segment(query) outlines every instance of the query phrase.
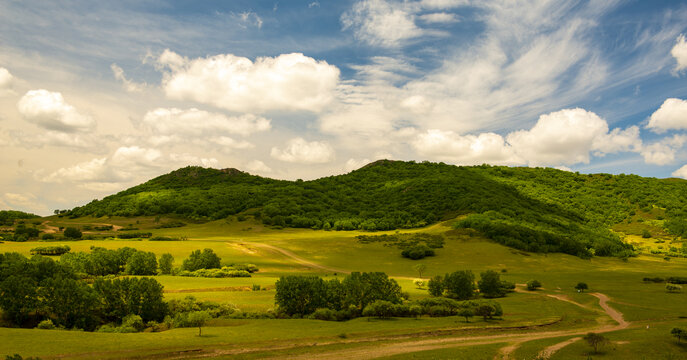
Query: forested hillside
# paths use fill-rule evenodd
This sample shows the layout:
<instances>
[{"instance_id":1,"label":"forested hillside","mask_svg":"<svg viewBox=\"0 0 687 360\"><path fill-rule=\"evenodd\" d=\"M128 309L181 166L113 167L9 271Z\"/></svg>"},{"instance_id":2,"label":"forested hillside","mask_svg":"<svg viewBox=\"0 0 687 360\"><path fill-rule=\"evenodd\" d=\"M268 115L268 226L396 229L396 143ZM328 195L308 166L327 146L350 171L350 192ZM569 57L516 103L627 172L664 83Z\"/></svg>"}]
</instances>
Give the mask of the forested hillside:
<instances>
[{"instance_id":1,"label":"forested hillside","mask_svg":"<svg viewBox=\"0 0 687 360\"><path fill-rule=\"evenodd\" d=\"M418 227L466 214L455 226L474 228L495 241L523 250L541 252L563 252L585 257L593 255L629 256L632 250L608 229L636 212L658 210L665 218L666 226L679 236L684 234L684 219L687 214L687 180L642 178L638 176L598 174L586 175L546 168L518 168L483 166L463 167L427 162L420 163L381 160L345 175L333 176L310 181L281 181L254 176L234 169L221 170L190 167L180 169L119 193L74 209L70 212L70 216L103 215L131 216L165 214L176 214L199 220L224 218L230 215L252 216L268 225L333 230L383 230Z\"/></svg>"}]
</instances>

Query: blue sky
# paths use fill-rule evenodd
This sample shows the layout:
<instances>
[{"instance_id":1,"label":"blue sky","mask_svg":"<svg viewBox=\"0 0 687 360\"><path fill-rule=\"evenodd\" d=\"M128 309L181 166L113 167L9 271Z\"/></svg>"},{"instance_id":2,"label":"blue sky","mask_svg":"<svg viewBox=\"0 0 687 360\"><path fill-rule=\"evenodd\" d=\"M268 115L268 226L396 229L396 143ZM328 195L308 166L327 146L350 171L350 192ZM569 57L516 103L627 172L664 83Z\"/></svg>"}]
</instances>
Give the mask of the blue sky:
<instances>
[{"instance_id":1,"label":"blue sky","mask_svg":"<svg viewBox=\"0 0 687 360\"><path fill-rule=\"evenodd\" d=\"M346 1L60 1L50 2L0 0L0 166L0 206L46 214L57 208L70 208L126 188L182 166L232 167L273 178L308 179L343 173L380 158L439 161L461 165L488 163L515 166L547 166L587 173L633 173L648 177L687 177L687 1L576 1L368 0Z\"/></svg>"}]
</instances>

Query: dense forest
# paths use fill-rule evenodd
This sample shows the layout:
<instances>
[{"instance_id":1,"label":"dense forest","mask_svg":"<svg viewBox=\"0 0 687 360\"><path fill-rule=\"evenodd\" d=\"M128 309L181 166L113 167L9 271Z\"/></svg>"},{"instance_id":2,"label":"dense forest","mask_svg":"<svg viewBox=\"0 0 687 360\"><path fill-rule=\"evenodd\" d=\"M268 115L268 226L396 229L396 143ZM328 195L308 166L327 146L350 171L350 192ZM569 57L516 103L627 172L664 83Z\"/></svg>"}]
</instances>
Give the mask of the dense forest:
<instances>
[{"instance_id":1,"label":"dense forest","mask_svg":"<svg viewBox=\"0 0 687 360\"><path fill-rule=\"evenodd\" d=\"M645 178L633 175L582 174L546 168L516 168L492 166L459 167L440 163L380 160L348 174L322 178L310 181L288 181L263 178L232 169L219 170L188 166L119 193L71 210L69 216L129 216L175 214L198 220L218 219L233 215L241 219L250 215L268 225L333 230L384 230L418 227L467 214L456 226L479 230L494 241L523 250L539 252L562 252L580 256L629 256L633 252L608 228L639 212L649 212L657 208L665 216L666 228L677 236L686 234L685 218L687 214L687 182L682 180Z\"/></svg>"}]
</instances>

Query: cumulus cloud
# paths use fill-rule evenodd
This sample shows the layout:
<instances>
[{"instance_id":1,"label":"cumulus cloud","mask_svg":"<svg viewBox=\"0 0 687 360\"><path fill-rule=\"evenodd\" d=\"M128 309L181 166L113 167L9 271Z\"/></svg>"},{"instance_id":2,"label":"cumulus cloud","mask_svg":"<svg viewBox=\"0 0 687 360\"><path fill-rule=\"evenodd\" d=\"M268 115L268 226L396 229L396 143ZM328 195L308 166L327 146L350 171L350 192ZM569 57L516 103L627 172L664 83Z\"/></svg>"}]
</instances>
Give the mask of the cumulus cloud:
<instances>
[{"instance_id":1,"label":"cumulus cloud","mask_svg":"<svg viewBox=\"0 0 687 360\"><path fill-rule=\"evenodd\" d=\"M524 164L523 160L517 157L513 150L504 140L502 136L492 133L484 133L477 135L460 135L453 132L434 129L418 135L412 143L412 145L419 154L433 159L464 165L472 165L485 163L507 165Z\"/></svg>"},{"instance_id":2,"label":"cumulus cloud","mask_svg":"<svg viewBox=\"0 0 687 360\"><path fill-rule=\"evenodd\" d=\"M422 29L416 26L414 19L414 14L400 3L393 3L383 0L364 0L356 3L351 10L344 13L341 18L344 30L350 29L354 32L354 36L360 40L376 46L393 47L401 45L403 41L422 36L424 33Z\"/></svg>"},{"instance_id":3,"label":"cumulus cloud","mask_svg":"<svg viewBox=\"0 0 687 360\"><path fill-rule=\"evenodd\" d=\"M583 109L577 108L575 109L566 109L540 116L537 122L531 129L512 132L507 136L507 140L514 148L517 154L533 165L568 165L578 163L588 163L590 158L590 150L597 150L601 152L600 143L597 139L608 134L608 126L606 122L593 112L589 112Z\"/></svg>"},{"instance_id":4,"label":"cumulus cloud","mask_svg":"<svg viewBox=\"0 0 687 360\"><path fill-rule=\"evenodd\" d=\"M138 83L126 78L125 74L123 69L114 63L111 65L111 69L115 78L116 79L121 82L124 88L128 92L141 92L146 87L146 83Z\"/></svg>"},{"instance_id":5,"label":"cumulus cloud","mask_svg":"<svg viewBox=\"0 0 687 360\"><path fill-rule=\"evenodd\" d=\"M182 166L197 165L208 167L217 167L219 163L217 159L209 157L200 157L186 153L173 153L166 155L156 149L133 146L122 146L117 149L109 156L96 158L58 169L41 178L43 182L60 183L73 183L90 190L108 192L124 188L132 182L138 180L145 179Z\"/></svg>"},{"instance_id":6,"label":"cumulus cloud","mask_svg":"<svg viewBox=\"0 0 687 360\"><path fill-rule=\"evenodd\" d=\"M95 121L89 116L81 114L71 105L66 103L61 93L41 89L28 91L20 100L17 105L19 112L24 119L46 129L70 133L75 132L92 130L95 126Z\"/></svg>"},{"instance_id":7,"label":"cumulus cloud","mask_svg":"<svg viewBox=\"0 0 687 360\"><path fill-rule=\"evenodd\" d=\"M245 165L245 166L248 171L253 172L258 174L271 173L272 169L263 162L259 160L253 160L249 162Z\"/></svg>"},{"instance_id":8,"label":"cumulus cloud","mask_svg":"<svg viewBox=\"0 0 687 360\"><path fill-rule=\"evenodd\" d=\"M9 193L5 193L3 197L6 203L14 207L27 208L35 208L38 204L37 198L34 194L30 193L25 193L21 194L17 193L13 193L7 192Z\"/></svg>"},{"instance_id":9,"label":"cumulus cloud","mask_svg":"<svg viewBox=\"0 0 687 360\"><path fill-rule=\"evenodd\" d=\"M648 125L646 127L657 133L662 133L668 130L680 130L687 129L687 101L675 98L669 98L664 101L660 108L651 115Z\"/></svg>"},{"instance_id":10,"label":"cumulus cloud","mask_svg":"<svg viewBox=\"0 0 687 360\"><path fill-rule=\"evenodd\" d=\"M506 137L493 133L483 133L462 135L449 130L432 129L417 135L411 143L417 153L430 159L458 164L471 165L485 163L505 165L558 166L589 162L591 154L598 156L625 151L639 152L642 148L638 127L632 126L624 130L617 128L609 131L608 124L595 113L580 108L563 110L542 115L531 129L511 132Z\"/></svg>"},{"instance_id":11,"label":"cumulus cloud","mask_svg":"<svg viewBox=\"0 0 687 360\"><path fill-rule=\"evenodd\" d=\"M271 130L271 125L270 120L251 114L245 114L238 116L229 117L222 114L209 112L193 108L184 110L175 108L160 108L147 112L143 118L143 124L156 134L192 136L201 136L227 134L238 134L243 136L247 136L253 133Z\"/></svg>"},{"instance_id":12,"label":"cumulus cloud","mask_svg":"<svg viewBox=\"0 0 687 360\"><path fill-rule=\"evenodd\" d=\"M288 141L284 150L273 147L270 154L273 158L287 162L311 164L318 163L326 163L332 161L334 158L334 149L326 142L315 141L309 142L301 138L295 138Z\"/></svg>"},{"instance_id":13,"label":"cumulus cloud","mask_svg":"<svg viewBox=\"0 0 687 360\"><path fill-rule=\"evenodd\" d=\"M645 162L650 164L663 165L669 164L674 162L676 153L687 143L687 135L673 135L675 136L665 138L659 141L643 147L640 153L644 158Z\"/></svg>"},{"instance_id":14,"label":"cumulus cloud","mask_svg":"<svg viewBox=\"0 0 687 360\"><path fill-rule=\"evenodd\" d=\"M49 146L68 148L79 151L85 151L91 153L100 153L107 152L107 148L104 145L104 139L98 137L92 134L74 133L68 133L57 131L53 131L49 130L41 133L32 133L28 134L20 131L15 131L11 132L11 143L28 149L37 148L43 148Z\"/></svg>"},{"instance_id":15,"label":"cumulus cloud","mask_svg":"<svg viewBox=\"0 0 687 360\"><path fill-rule=\"evenodd\" d=\"M259 57L254 62L247 58L226 54L189 60L169 50L165 50L158 60L158 65L169 70L163 76L162 87L169 98L180 100L189 100L236 112L255 113L278 110L318 112L332 101L334 92L339 80L339 69L325 61L318 61L299 53L283 54L276 57Z\"/></svg>"},{"instance_id":16,"label":"cumulus cloud","mask_svg":"<svg viewBox=\"0 0 687 360\"><path fill-rule=\"evenodd\" d=\"M0 67L0 96L2 96L13 93L12 92L12 86L14 81L14 77L12 75L6 68Z\"/></svg>"},{"instance_id":17,"label":"cumulus cloud","mask_svg":"<svg viewBox=\"0 0 687 360\"><path fill-rule=\"evenodd\" d=\"M674 46L671 50L671 55L676 59L676 64L674 70L675 72L679 72L687 69L687 41L684 35L681 34L677 39Z\"/></svg>"},{"instance_id":18,"label":"cumulus cloud","mask_svg":"<svg viewBox=\"0 0 687 360\"><path fill-rule=\"evenodd\" d=\"M682 179L687 179L687 165L685 165L683 166L672 173L672 176L677 177L684 178Z\"/></svg>"},{"instance_id":19,"label":"cumulus cloud","mask_svg":"<svg viewBox=\"0 0 687 360\"><path fill-rule=\"evenodd\" d=\"M417 18L427 23L449 23L458 22L459 20L456 14L443 12L436 13L430 13L421 15Z\"/></svg>"}]
</instances>

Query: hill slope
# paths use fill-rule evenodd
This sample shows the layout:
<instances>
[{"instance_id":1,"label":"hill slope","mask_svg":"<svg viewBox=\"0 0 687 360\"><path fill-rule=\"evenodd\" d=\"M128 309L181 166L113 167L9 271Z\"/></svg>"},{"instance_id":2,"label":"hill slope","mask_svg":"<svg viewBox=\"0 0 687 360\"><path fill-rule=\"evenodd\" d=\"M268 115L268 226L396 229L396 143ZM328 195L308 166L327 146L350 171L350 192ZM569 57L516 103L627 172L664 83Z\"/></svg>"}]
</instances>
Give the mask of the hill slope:
<instances>
[{"instance_id":1,"label":"hill slope","mask_svg":"<svg viewBox=\"0 0 687 360\"><path fill-rule=\"evenodd\" d=\"M675 179L662 180L629 175L614 176L606 174L586 175L545 168L517 168L482 166L462 167L427 162L419 163L381 160L345 175L333 176L310 181L281 181L250 175L234 169L221 170L190 167L180 169L119 193L71 210L72 216L102 215L136 216L141 215L176 214L198 219L219 219L230 215L253 216L268 225L345 230L357 229L380 230L416 227L465 214L470 214L456 225L478 229L494 241L523 250L542 252L563 252L580 256L601 255L627 256L631 251L609 228L638 212L655 213L668 219L665 224L680 236L687 208L682 199L687 198L687 182Z\"/></svg>"}]
</instances>

